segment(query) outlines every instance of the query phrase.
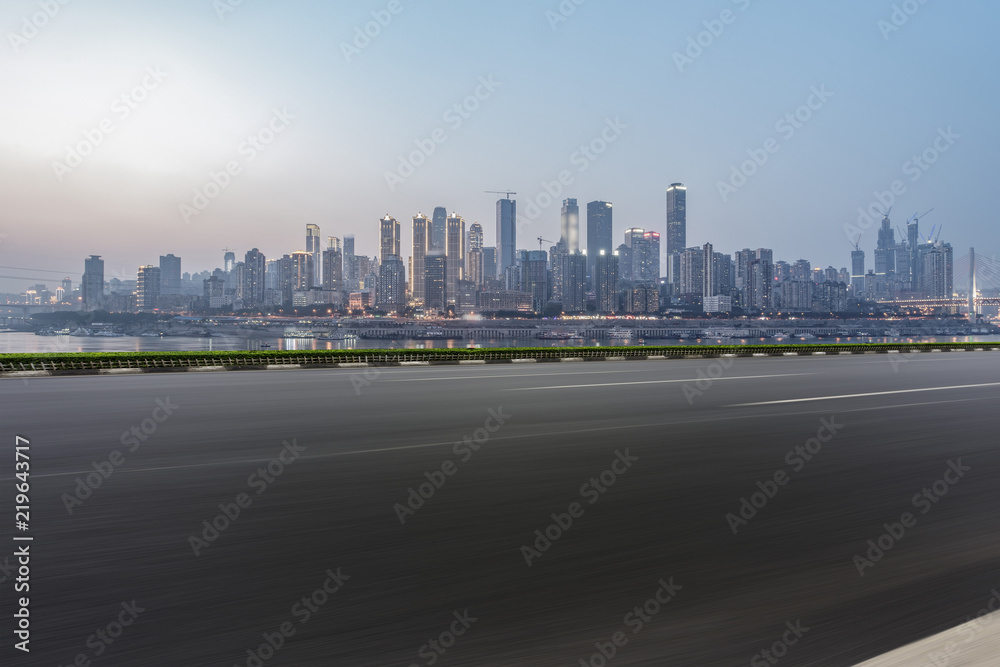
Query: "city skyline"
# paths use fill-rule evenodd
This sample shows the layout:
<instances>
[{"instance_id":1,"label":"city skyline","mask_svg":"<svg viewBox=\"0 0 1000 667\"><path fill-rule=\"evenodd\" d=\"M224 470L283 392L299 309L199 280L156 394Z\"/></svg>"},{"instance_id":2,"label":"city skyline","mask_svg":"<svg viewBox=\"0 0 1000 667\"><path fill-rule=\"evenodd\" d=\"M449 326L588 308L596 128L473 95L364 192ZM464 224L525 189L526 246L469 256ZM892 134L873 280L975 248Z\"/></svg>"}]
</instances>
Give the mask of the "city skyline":
<instances>
[{"instance_id":1,"label":"city skyline","mask_svg":"<svg viewBox=\"0 0 1000 667\"><path fill-rule=\"evenodd\" d=\"M615 202L615 236L631 226L659 232L664 238L664 188L679 180L689 188L688 246L727 239L733 249L767 243L779 256L804 256L819 265L846 265L859 210L892 198L899 221L932 207L956 248L976 246L988 257L1000 246L1000 231L987 225L986 193L999 132L989 113L998 92L986 86L996 58L989 46L1000 9L987 4L923 5L900 25L892 25L892 7L860 2L807 6L733 2L714 7L631 3L628 11L589 2L563 17L558 8L523 2L497 7L476 4L458 12L445 3L405 4L363 49L353 43L385 5L318 8L308 3L225 5L229 12L195 1L122 9L109 2L62 5L48 24L29 30L37 3L15 0L0 12L10 51L0 66L9 100L0 113L6 132L0 157L5 207L2 265L79 273L79 254L102 254L112 265L136 269L168 251L184 256L189 266L215 266L218 248L258 245L265 253L299 246L302 224L317 224L325 235L357 234L359 247L372 247L379 233L366 222L387 211L401 221L441 205L485 226L489 246L495 199L482 191L510 188L517 193L520 236L558 238L561 200ZM445 33L465 55L459 63L447 53L413 51L408 35ZM607 29L633 37L612 52L586 47ZM533 63L554 58L575 66L539 72ZM37 279L4 280L3 291L18 291ZM873 246L877 224L862 229L864 246ZM520 46L512 50L499 36L514 35ZM598 80L600 95L588 94Z\"/></svg>"}]
</instances>

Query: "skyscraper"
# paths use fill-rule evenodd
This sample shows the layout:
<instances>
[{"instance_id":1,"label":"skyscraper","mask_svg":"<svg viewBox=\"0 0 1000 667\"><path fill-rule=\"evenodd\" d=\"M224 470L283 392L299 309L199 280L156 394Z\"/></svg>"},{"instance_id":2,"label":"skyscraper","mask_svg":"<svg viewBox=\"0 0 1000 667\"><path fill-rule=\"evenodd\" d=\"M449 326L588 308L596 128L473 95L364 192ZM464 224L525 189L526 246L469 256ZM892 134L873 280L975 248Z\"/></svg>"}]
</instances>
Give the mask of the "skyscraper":
<instances>
[{"instance_id":1,"label":"skyscraper","mask_svg":"<svg viewBox=\"0 0 1000 667\"><path fill-rule=\"evenodd\" d=\"M660 236L659 232L651 231L647 231L643 233L644 251L644 256L641 268L640 279L646 282L658 283L660 276Z\"/></svg>"},{"instance_id":2,"label":"skyscraper","mask_svg":"<svg viewBox=\"0 0 1000 667\"><path fill-rule=\"evenodd\" d=\"M92 311L103 307L104 299L104 262L100 255L91 255L86 261L81 286L81 296L84 310Z\"/></svg>"},{"instance_id":3,"label":"skyscraper","mask_svg":"<svg viewBox=\"0 0 1000 667\"><path fill-rule=\"evenodd\" d=\"M611 253L613 248L612 203L603 201L594 201L587 204L587 241L588 275L593 276L596 259L602 250Z\"/></svg>"},{"instance_id":4,"label":"skyscraper","mask_svg":"<svg viewBox=\"0 0 1000 667\"><path fill-rule=\"evenodd\" d=\"M321 257L322 247L319 226L314 224L306 224L306 251L312 255L313 261L313 270L312 285L321 285Z\"/></svg>"},{"instance_id":5,"label":"skyscraper","mask_svg":"<svg viewBox=\"0 0 1000 667\"><path fill-rule=\"evenodd\" d=\"M422 214L412 217L412 232L411 277L410 275L412 297L414 301L420 304L425 304L426 286L426 267L425 260L427 253L431 249L433 222Z\"/></svg>"},{"instance_id":6,"label":"skyscraper","mask_svg":"<svg viewBox=\"0 0 1000 667\"><path fill-rule=\"evenodd\" d=\"M483 279L497 279L497 260L496 247L483 247Z\"/></svg>"},{"instance_id":7,"label":"skyscraper","mask_svg":"<svg viewBox=\"0 0 1000 667\"><path fill-rule=\"evenodd\" d=\"M387 214L380 221L380 259L383 261L390 256L401 257L401 251L400 228L399 222Z\"/></svg>"},{"instance_id":8,"label":"skyscraper","mask_svg":"<svg viewBox=\"0 0 1000 667\"><path fill-rule=\"evenodd\" d=\"M858 249L851 251L851 261L852 265L851 278L851 286L855 296L859 297L863 295L865 290L865 251Z\"/></svg>"},{"instance_id":9,"label":"skyscraper","mask_svg":"<svg viewBox=\"0 0 1000 667\"><path fill-rule=\"evenodd\" d=\"M313 281L315 274L315 270L313 266L313 257L312 253L305 251L297 251L292 253L291 258L291 289L294 291L303 291L312 288L314 284Z\"/></svg>"},{"instance_id":10,"label":"skyscraper","mask_svg":"<svg viewBox=\"0 0 1000 667\"><path fill-rule=\"evenodd\" d=\"M586 283L588 266L586 253L578 252L563 255L562 288L561 300L564 312L575 313L586 311Z\"/></svg>"},{"instance_id":11,"label":"skyscraper","mask_svg":"<svg viewBox=\"0 0 1000 667\"><path fill-rule=\"evenodd\" d=\"M533 310L541 313L548 299L548 274L547 269L548 263L546 250L528 251L526 260L522 266L522 290L532 295Z\"/></svg>"},{"instance_id":12,"label":"skyscraper","mask_svg":"<svg viewBox=\"0 0 1000 667\"><path fill-rule=\"evenodd\" d=\"M561 240L564 244L566 252L572 253L579 250L579 211L577 200L572 198L563 200L561 211L560 226Z\"/></svg>"},{"instance_id":13,"label":"skyscraper","mask_svg":"<svg viewBox=\"0 0 1000 667\"><path fill-rule=\"evenodd\" d=\"M448 301L452 303L457 292L457 281L465 279L464 273L465 265L465 246L466 232L464 219L455 212L446 219L446 235L447 279L446 292Z\"/></svg>"},{"instance_id":14,"label":"skyscraper","mask_svg":"<svg viewBox=\"0 0 1000 667\"><path fill-rule=\"evenodd\" d=\"M160 290L162 294L169 294L173 295L181 293L181 258L177 257L172 254L168 254L159 256L159 265L161 276L161 283Z\"/></svg>"},{"instance_id":15,"label":"skyscraper","mask_svg":"<svg viewBox=\"0 0 1000 667\"><path fill-rule=\"evenodd\" d=\"M323 252L322 286L324 291L342 292L344 288L343 283L343 255L339 238L331 236L328 239L328 246Z\"/></svg>"},{"instance_id":16,"label":"skyscraper","mask_svg":"<svg viewBox=\"0 0 1000 667\"><path fill-rule=\"evenodd\" d=\"M895 233L891 225L888 214L884 214L882 219L880 228L878 231L878 238L875 253L875 272L877 276L892 274L895 272Z\"/></svg>"},{"instance_id":17,"label":"skyscraper","mask_svg":"<svg viewBox=\"0 0 1000 667\"><path fill-rule=\"evenodd\" d=\"M506 275L507 269L517 264L515 255L516 247L516 202L508 198L498 200L496 206L496 249L497 277L502 278Z\"/></svg>"},{"instance_id":18,"label":"skyscraper","mask_svg":"<svg viewBox=\"0 0 1000 667\"><path fill-rule=\"evenodd\" d=\"M343 239L343 253L344 271L345 289L348 291L356 290L358 285L357 265L355 257L355 238L353 234L346 234Z\"/></svg>"},{"instance_id":19,"label":"skyscraper","mask_svg":"<svg viewBox=\"0 0 1000 667\"><path fill-rule=\"evenodd\" d=\"M137 277L136 306L138 310L153 310L156 306L156 302L160 292L161 277L161 273L159 268L152 265L139 266Z\"/></svg>"},{"instance_id":20,"label":"skyscraper","mask_svg":"<svg viewBox=\"0 0 1000 667\"><path fill-rule=\"evenodd\" d=\"M447 280L447 259L444 250L432 249L427 252L425 259L425 284L424 288L425 298L425 310L432 314L445 311L447 304L446 284Z\"/></svg>"},{"instance_id":21,"label":"skyscraper","mask_svg":"<svg viewBox=\"0 0 1000 667\"><path fill-rule=\"evenodd\" d=\"M444 251L446 248L446 226L447 212L446 207L440 206L434 209L432 216L432 220L430 230L430 238L427 250L436 249Z\"/></svg>"},{"instance_id":22,"label":"skyscraper","mask_svg":"<svg viewBox=\"0 0 1000 667\"><path fill-rule=\"evenodd\" d=\"M390 255L382 259L379 269L379 278L376 302L376 307L389 313L401 314L404 310L406 305L405 290L405 272L404 263L398 255Z\"/></svg>"},{"instance_id":23,"label":"skyscraper","mask_svg":"<svg viewBox=\"0 0 1000 667\"><path fill-rule=\"evenodd\" d=\"M230 273L232 271L236 261L235 256L235 252L227 249L224 255L224 264L223 269L226 273Z\"/></svg>"},{"instance_id":24,"label":"skyscraper","mask_svg":"<svg viewBox=\"0 0 1000 667\"><path fill-rule=\"evenodd\" d=\"M617 311L618 294L617 290L618 268L618 253L606 253L602 251L595 265L595 286L597 311L602 314L611 314Z\"/></svg>"},{"instance_id":25,"label":"skyscraper","mask_svg":"<svg viewBox=\"0 0 1000 667\"><path fill-rule=\"evenodd\" d=\"M468 235L468 251L477 248L481 249L484 245L484 231L482 226L479 222L474 222L469 226Z\"/></svg>"},{"instance_id":26,"label":"skyscraper","mask_svg":"<svg viewBox=\"0 0 1000 667\"><path fill-rule=\"evenodd\" d=\"M710 297L718 295L715 281L717 277L715 261L716 259L712 244L707 242L702 249L703 285L703 289L702 293L703 297Z\"/></svg>"},{"instance_id":27,"label":"skyscraper","mask_svg":"<svg viewBox=\"0 0 1000 667\"><path fill-rule=\"evenodd\" d=\"M673 183L668 187L666 195L667 213L667 253L674 253L683 252L686 247L686 187L680 183Z\"/></svg>"},{"instance_id":28,"label":"skyscraper","mask_svg":"<svg viewBox=\"0 0 1000 667\"><path fill-rule=\"evenodd\" d=\"M265 280L266 258L256 247L245 253L243 283L243 298L245 306L253 307L262 305L265 286Z\"/></svg>"}]
</instances>

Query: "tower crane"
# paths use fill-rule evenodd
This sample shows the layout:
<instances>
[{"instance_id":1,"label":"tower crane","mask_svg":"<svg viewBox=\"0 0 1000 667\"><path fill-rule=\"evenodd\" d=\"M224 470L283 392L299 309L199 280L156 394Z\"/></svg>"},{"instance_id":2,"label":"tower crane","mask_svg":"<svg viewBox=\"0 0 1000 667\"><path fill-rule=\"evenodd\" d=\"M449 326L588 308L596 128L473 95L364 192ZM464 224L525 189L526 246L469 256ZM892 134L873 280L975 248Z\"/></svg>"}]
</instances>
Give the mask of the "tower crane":
<instances>
[{"instance_id":1,"label":"tower crane","mask_svg":"<svg viewBox=\"0 0 1000 667\"><path fill-rule=\"evenodd\" d=\"M542 248L543 242L547 242L551 244L556 245L556 244L557 243L550 240L542 238L544 237L539 236L537 239L539 243L539 250L543 249Z\"/></svg>"},{"instance_id":2,"label":"tower crane","mask_svg":"<svg viewBox=\"0 0 1000 667\"><path fill-rule=\"evenodd\" d=\"M509 191L484 191L485 193L498 194L504 194L506 199L510 199L510 195L517 194L516 192L511 191L507 190Z\"/></svg>"}]
</instances>

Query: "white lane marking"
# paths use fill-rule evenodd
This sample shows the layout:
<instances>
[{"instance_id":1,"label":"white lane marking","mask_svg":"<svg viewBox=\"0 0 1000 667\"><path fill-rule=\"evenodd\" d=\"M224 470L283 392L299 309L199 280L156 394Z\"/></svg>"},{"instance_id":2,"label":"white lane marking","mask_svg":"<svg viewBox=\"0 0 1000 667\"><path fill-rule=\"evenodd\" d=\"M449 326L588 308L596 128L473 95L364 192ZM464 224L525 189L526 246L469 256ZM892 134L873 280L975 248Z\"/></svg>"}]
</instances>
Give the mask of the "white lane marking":
<instances>
[{"instance_id":1,"label":"white lane marking","mask_svg":"<svg viewBox=\"0 0 1000 667\"><path fill-rule=\"evenodd\" d=\"M678 379L623 382L587 384L533 387L527 387L507 389L501 391L529 391L578 388L635 385L692 382L698 382L704 378L684 378ZM712 378L712 382L739 380L784 377L807 375L812 375L817 373L794 373L790 374L778 374L747 376Z\"/></svg>"},{"instance_id":2,"label":"white lane marking","mask_svg":"<svg viewBox=\"0 0 1000 667\"><path fill-rule=\"evenodd\" d=\"M552 373L548 373L539 368L540 372L532 373L526 373L491 375L483 374L472 376L460 376L404 378L400 379L387 379L386 382L416 382L433 381L456 380L495 380L507 378L526 377L545 377L568 375L614 374L640 372L644 370L653 371L662 371L662 366L657 368L603 371L558 372Z\"/></svg>"},{"instance_id":3,"label":"white lane marking","mask_svg":"<svg viewBox=\"0 0 1000 667\"><path fill-rule=\"evenodd\" d=\"M679 426L702 423L711 423L759 418L792 417L813 414L828 414L828 411L800 411L780 413L755 413L682 420L677 420L566 430L540 432L503 436L492 436L490 441L503 440L516 440L557 435L585 434L601 431L618 431L628 429L661 429L668 426ZM317 460L336 457L454 445L458 440L370 449L333 452L309 456L301 456L301 460ZM267 458L218 461L192 464L132 469L124 468L114 471L118 473L153 472L168 470L197 468L232 465L267 463L273 460L274 456ZM996 397L980 397L981 398L947 400L860 408L845 410L838 410L837 414L951 403L994 399ZM75 471L33 475L32 478L46 478L88 474L94 472L92 468ZM14 477L0 478L0 481L12 481Z\"/></svg>"},{"instance_id":4,"label":"white lane marking","mask_svg":"<svg viewBox=\"0 0 1000 667\"><path fill-rule=\"evenodd\" d=\"M912 393L984 387L1000 386L1000 382L989 383L935 387L877 392L800 398L758 402L732 404L725 407L742 407L768 405L785 404L840 399Z\"/></svg>"}]
</instances>

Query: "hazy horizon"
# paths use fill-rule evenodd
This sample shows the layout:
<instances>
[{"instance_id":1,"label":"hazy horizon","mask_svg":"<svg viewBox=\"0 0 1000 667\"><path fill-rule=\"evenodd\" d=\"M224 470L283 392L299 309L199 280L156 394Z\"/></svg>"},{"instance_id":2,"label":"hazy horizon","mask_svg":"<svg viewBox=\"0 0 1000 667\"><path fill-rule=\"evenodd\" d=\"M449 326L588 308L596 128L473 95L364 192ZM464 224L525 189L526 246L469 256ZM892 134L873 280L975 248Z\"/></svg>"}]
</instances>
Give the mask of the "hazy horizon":
<instances>
[{"instance_id":1,"label":"hazy horizon","mask_svg":"<svg viewBox=\"0 0 1000 667\"><path fill-rule=\"evenodd\" d=\"M560 199L577 198L584 230L586 201L613 202L615 244L629 226L665 233L665 189L675 181L688 186L687 245L713 244L719 253L767 246L782 260L809 259L814 267L847 267L858 213L899 180L891 221L901 227L912 214L934 208L920 228L939 227L959 258L972 246L990 257L1000 248L1000 231L988 221L986 195L997 146L995 73L1000 56L993 44L1000 8L986 3L848 2L821 5L730 0L697 3L514 2L495 4L379 0L334 7L309 0L272 5L250 0L185 0L174 2L11 0L0 9L2 98L0 270L0 289L17 293L36 281L55 285L66 270L77 282L88 254L103 255L107 277L135 278L135 268L170 252L181 257L185 273L221 267L223 248L258 248L270 258L304 248L305 224L319 224L323 236L355 235L357 254L377 255L377 219L388 213L401 222L403 255L410 255L410 217L442 206L484 226L487 245L494 243L494 190L514 190L519 212L518 248L537 248L536 236L558 240ZM228 185L200 212L193 196L231 163L239 167ZM572 182L533 217L529 205L565 170ZM733 169L756 154L761 163L745 183L720 192ZM399 162L421 146L430 154L408 175ZM74 168L66 148L90 142L93 150ZM275 141L257 148L243 142L270 125ZM603 133L609 144L599 156L579 151ZM869 226L860 239L872 267L875 230ZM927 150L940 153L925 170L912 160ZM811 103L805 122L784 118Z\"/></svg>"}]
</instances>

